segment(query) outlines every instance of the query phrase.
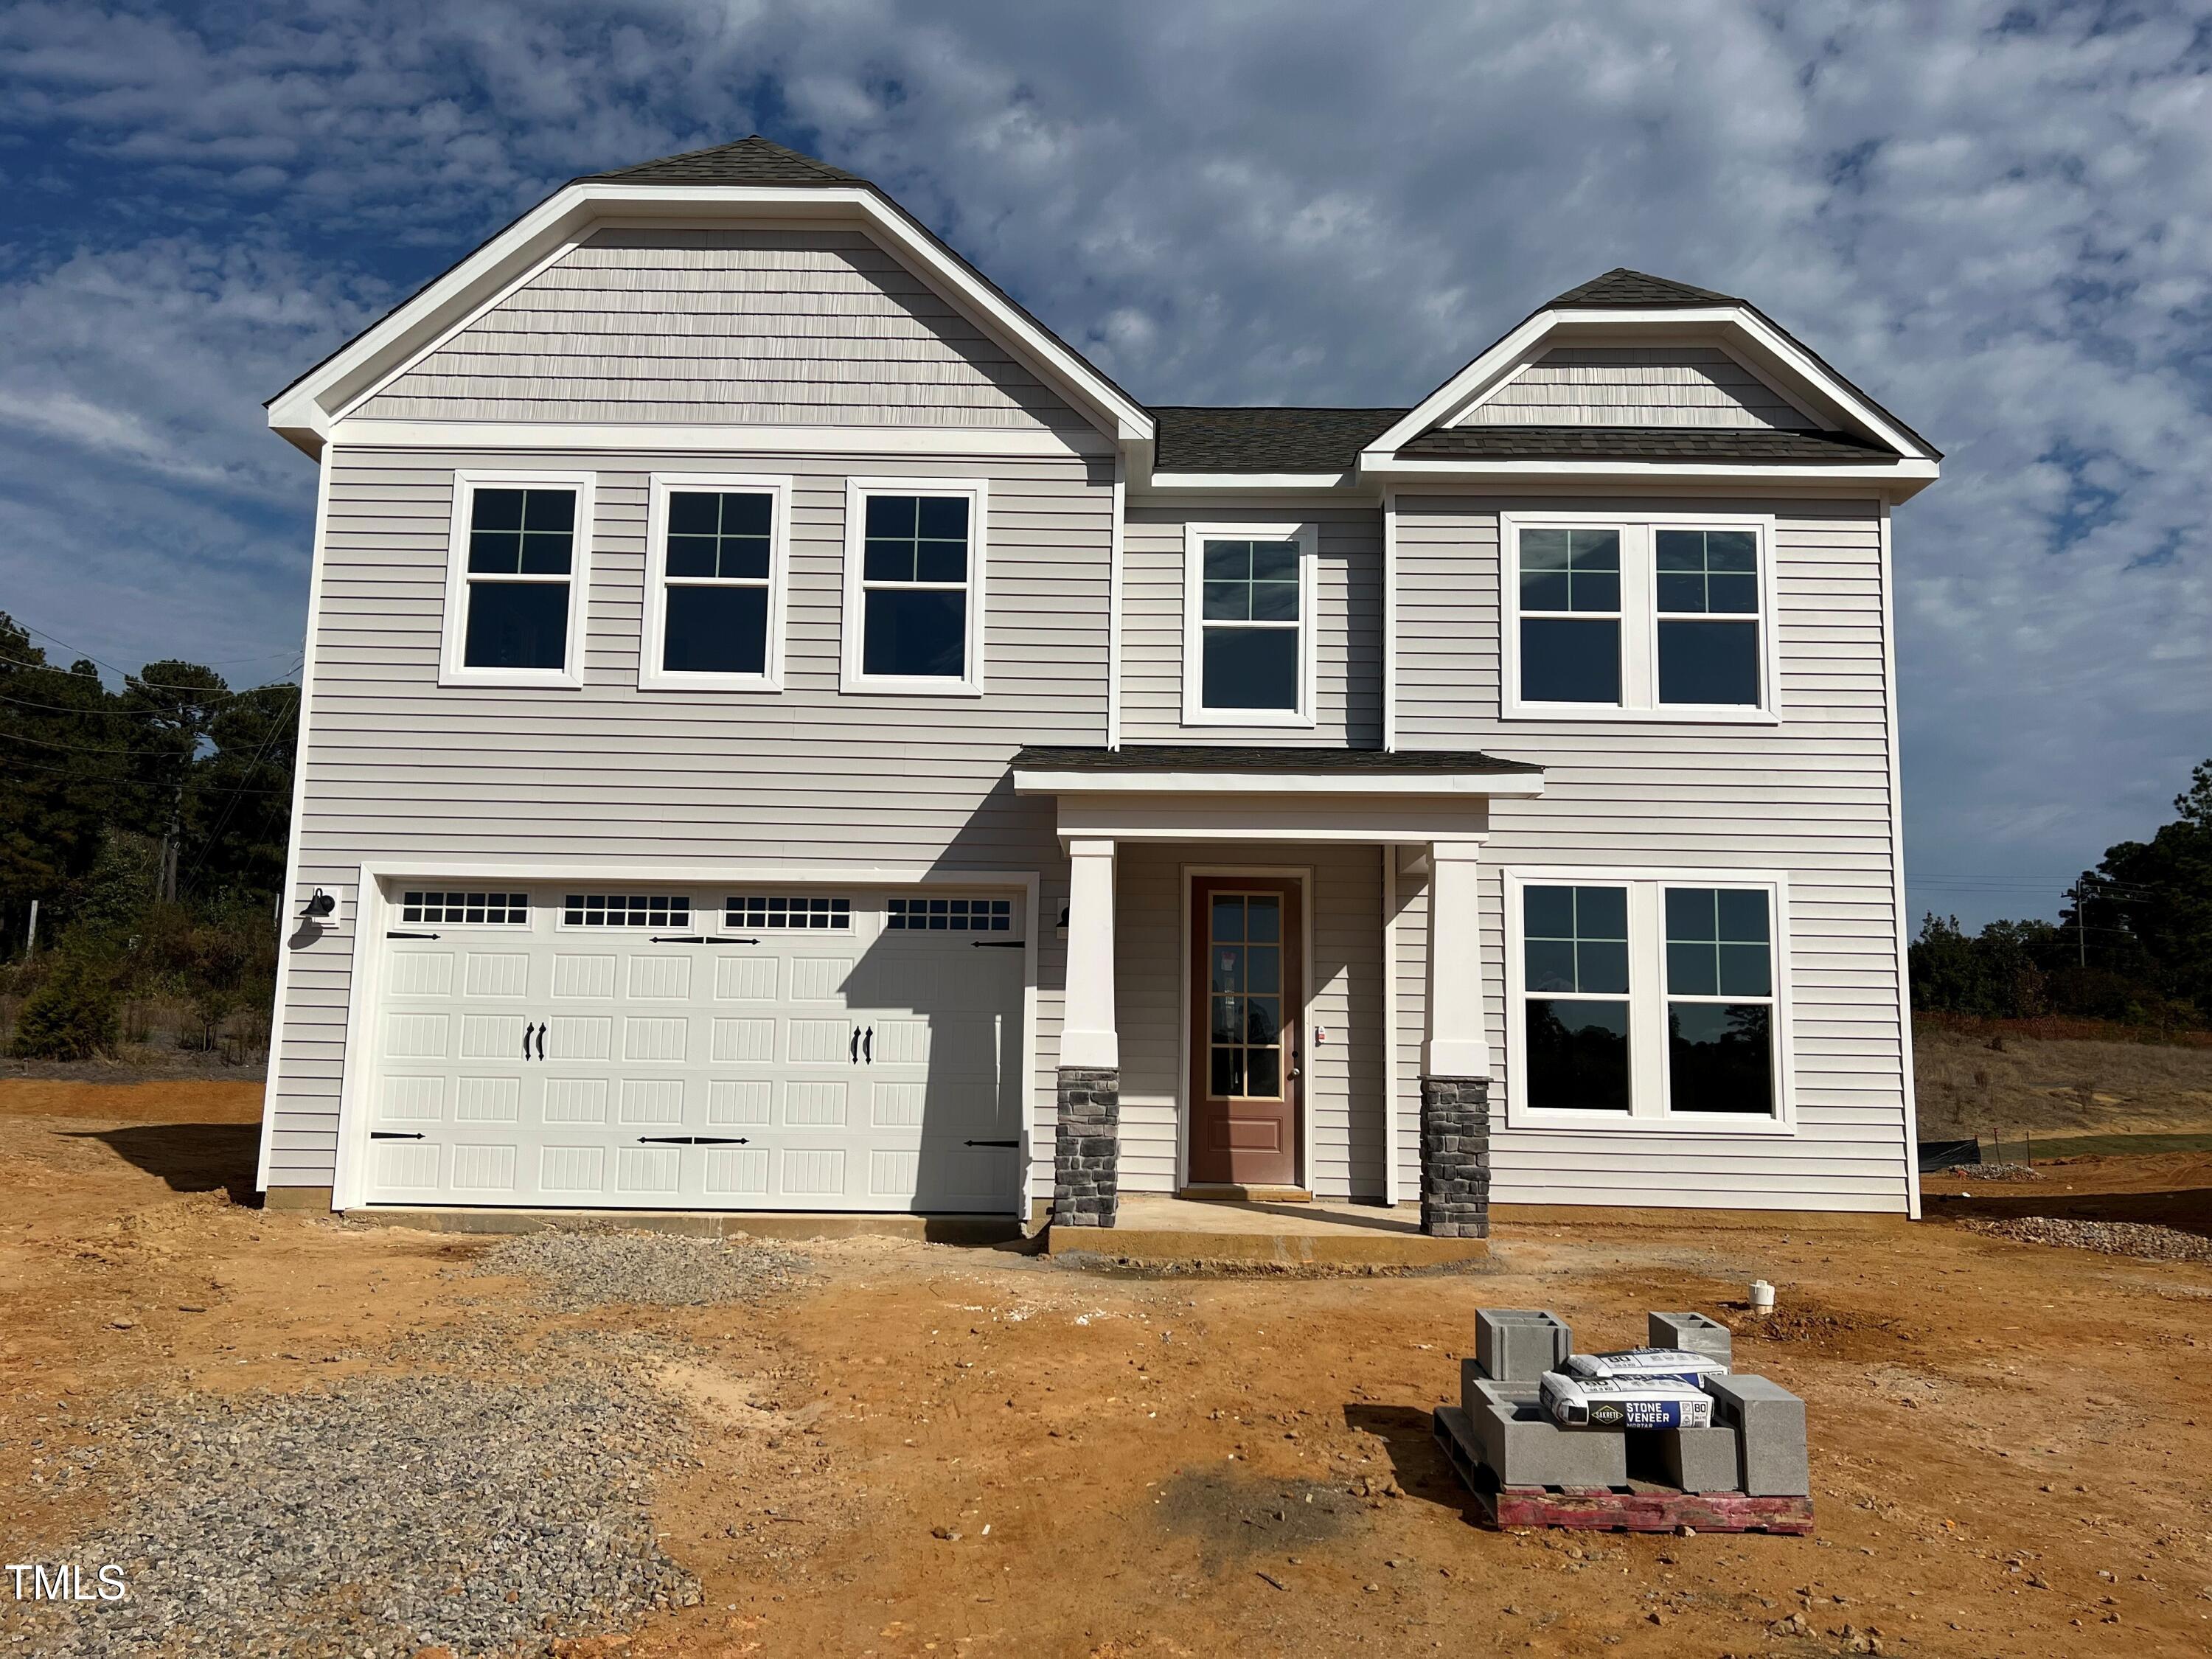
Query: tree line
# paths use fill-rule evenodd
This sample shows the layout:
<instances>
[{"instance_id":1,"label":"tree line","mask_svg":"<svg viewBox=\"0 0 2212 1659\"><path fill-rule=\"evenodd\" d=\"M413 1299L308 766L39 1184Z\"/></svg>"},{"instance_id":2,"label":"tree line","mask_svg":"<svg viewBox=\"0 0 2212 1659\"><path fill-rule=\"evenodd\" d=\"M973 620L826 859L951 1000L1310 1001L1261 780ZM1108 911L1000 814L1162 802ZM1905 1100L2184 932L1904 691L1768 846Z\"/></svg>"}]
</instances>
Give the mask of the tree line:
<instances>
[{"instance_id":1,"label":"tree line","mask_svg":"<svg viewBox=\"0 0 2212 1659\"><path fill-rule=\"evenodd\" d=\"M1954 918L1927 915L1910 954L1913 1008L1982 1018L2030 1018L2054 1015L2163 1029L2201 1029L2212 1020L2212 758L2193 768L2191 787L2174 799L2175 819L2160 826L2147 842L2124 842L2108 848L2096 870L2083 874L2057 921L1997 921L1969 935Z\"/></svg>"},{"instance_id":2,"label":"tree line","mask_svg":"<svg viewBox=\"0 0 2212 1659\"><path fill-rule=\"evenodd\" d=\"M120 1010L133 1000L157 999L191 1010L182 1037L213 1048L232 1013L265 1007L276 953L276 907L284 878L300 689L289 680L234 690L213 668L178 659L149 662L111 690L90 659L60 664L14 618L0 611L0 994L23 998L10 1043L32 1057L79 1058L114 1046Z\"/></svg>"}]
</instances>

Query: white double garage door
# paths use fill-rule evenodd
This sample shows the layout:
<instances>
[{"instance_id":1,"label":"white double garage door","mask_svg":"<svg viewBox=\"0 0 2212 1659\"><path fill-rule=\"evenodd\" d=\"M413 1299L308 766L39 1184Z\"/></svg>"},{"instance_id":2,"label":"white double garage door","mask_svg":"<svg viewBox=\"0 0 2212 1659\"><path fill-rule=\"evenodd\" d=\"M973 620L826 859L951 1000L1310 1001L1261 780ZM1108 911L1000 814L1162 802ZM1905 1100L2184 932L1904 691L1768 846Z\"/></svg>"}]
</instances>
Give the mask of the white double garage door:
<instances>
[{"instance_id":1,"label":"white double garage door","mask_svg":"<svg viewBox=\"0 0 2212 1659\"><path fill-rule=\"evenodd\" d=\"M477 880L397 884L383 896L365 1138L368 1204L1007 1212L1020 1204L1026 901L1021 893L836 889L641 890Z\"/></svg>"}]
</instances>

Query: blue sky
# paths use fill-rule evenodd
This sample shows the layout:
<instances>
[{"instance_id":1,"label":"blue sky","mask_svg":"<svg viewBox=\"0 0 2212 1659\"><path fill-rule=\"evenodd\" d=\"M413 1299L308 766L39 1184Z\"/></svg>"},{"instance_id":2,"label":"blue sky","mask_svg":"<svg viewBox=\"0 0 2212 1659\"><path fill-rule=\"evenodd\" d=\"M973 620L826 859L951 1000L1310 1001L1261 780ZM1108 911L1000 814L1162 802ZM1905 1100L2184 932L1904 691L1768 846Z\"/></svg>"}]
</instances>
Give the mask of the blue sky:
<instances>
[{"instance_id":1,"label":"blue sky","mask_svg":"<svg viewBox=\"0 0 2212 1659\"><path fill-rule=\"evenodd\" d=\"M1749 296L1947 451L1946 478L1897 520L1909 865L1916 909L2048 915L2074 868L2154 824L2212 742L2212 13L2202 7L1944 3L1399 4L1347 20L1340 0L1181 0L1171 7L751 0L586 4L320 0L283 8L15 3L0 10L0 165L12 211L0 225L0 606L113 665L196 655L242 682L286 672L300 650L313 467L265 429L259 404L311 362L568 177L759 131L878 179L1138 395L1155 402L1411 403L1546 296L1620 264Z\"/></svg>"}]
</instances>

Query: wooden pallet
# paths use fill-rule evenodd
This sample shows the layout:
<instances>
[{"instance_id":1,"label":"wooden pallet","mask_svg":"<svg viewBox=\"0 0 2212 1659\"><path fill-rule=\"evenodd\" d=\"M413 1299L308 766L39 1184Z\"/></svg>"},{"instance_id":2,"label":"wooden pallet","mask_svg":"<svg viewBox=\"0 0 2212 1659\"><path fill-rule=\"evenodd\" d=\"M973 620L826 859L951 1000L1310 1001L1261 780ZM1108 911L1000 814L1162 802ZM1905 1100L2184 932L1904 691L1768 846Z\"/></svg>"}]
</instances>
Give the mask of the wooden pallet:
<instances>
[{"instance_id":1,"label":"wooden pallet","mask_svg":"<svg viewBox=\"0 0 2212 1659\"><path fill-rule=\"evenodd\" d=\"M1793 1535L1809 1535L1814 1525L1810 1497L1753 1497L1738 1493L1686 1493L1679 1489L1638 1481L1624 1488L1500 1487L1492 1471L1481 1462L1463 1409L1446 1405L1434 1412L1433 1429L1441 1450L1474 1498L1486 1522L1496 1528L1553 1527L1572 1529L1672 1533L1686 1527L1698 1532L1760 1532Z\"/></svg>"}]
</instances>

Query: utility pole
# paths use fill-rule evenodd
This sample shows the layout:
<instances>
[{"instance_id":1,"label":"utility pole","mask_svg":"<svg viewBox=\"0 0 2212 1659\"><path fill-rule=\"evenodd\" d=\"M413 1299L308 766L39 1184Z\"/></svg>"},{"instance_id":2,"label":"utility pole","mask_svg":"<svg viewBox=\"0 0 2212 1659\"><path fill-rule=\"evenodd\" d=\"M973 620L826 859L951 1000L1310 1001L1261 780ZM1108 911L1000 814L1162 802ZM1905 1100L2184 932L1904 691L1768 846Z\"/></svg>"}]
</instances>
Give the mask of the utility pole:
<instances>
[{"instance_id":1,"label":"utility pole","mask_svg":"<svg viewBox=\"0 0 2212 1659\"><path fill-rule=\"evenodd\" d=\"M2077 938L2077 963L2081 969L2086 970L2086 873L2080 878L2071 894L2076 907Z\"/></svg>"},{"instance_id":2,"label":"utility pole","mask_svg":"<svg viewBox=\"0 0 2212 1659\"><path fill-rule=\"evenodd\" d=\"M27 927L25 953L27 961L34 953L40 902L37 897L30 899L28 924Z\"/></svg>"}]
</instances>

